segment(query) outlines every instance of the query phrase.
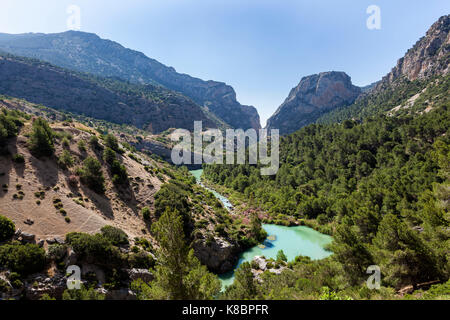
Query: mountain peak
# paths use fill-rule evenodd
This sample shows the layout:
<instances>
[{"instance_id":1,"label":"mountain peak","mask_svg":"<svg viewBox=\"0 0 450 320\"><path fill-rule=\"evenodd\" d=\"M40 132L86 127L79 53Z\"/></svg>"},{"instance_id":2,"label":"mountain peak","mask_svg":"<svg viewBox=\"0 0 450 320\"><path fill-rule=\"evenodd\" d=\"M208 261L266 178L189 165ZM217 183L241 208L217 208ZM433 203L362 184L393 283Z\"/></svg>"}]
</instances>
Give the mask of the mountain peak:
<instances>
[{"instance_id":1,"label":"mountain peak","mask_svg":"<svg viewBox=\"0 0 450 320\"><path fill-rule=\"evenodd\" d=\"M286 134L291 133L310 123L315 121L320 115L335 108L350 104L354 102L361 92L360 88L353 85L350 77L345 72L329 71L303 77L298 85L292 89L288 97L275 113L268 121L268 128L279 129L281 134Z\"/></svg>"},{"instance_id":2,"label":"mountain peak","mask_svg":"<svg viewBox=\"0 0 450 320\"><path fill-rule=\"evenodd\" d=\"M412 48L408 50L404 57L398 60L397 64L390 73L385 76L376 88L383 88L391 84L401 78L405 78L411 81L427 78L436 75L444 75L448 73L450 69L450 14L442 17L430 27L425 36L420 39Z\"/></svg>"}]
</instances>

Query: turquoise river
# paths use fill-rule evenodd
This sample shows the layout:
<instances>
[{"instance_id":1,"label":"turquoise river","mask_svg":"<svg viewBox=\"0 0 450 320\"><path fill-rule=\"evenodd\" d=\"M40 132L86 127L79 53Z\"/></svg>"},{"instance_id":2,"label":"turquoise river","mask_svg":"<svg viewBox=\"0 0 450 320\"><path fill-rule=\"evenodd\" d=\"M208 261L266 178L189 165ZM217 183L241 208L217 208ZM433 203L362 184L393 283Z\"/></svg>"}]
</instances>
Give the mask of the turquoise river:
<instances>
[{"instance_id":1,"label":"turquoise river","mask_svg":"<svg viewBox=\"0 0 450 320\"><path fill-rule=\"evenodd\" d=\"M332 242L332 238L328 235L322 234L306 226L302 226L288 227L268 224L264 224L263 227L270 236L264 241L263 246L256 246L247 250L240 254L238 263L236 268L245 261L250 262L256 256L264 256L267 258L275 258L279 250L283 250L289 261L293 260L298 255L308 256L312 259L322 259L328 257L332 252L325 250L325 246ZM223 287L231 284L234 279L234 271L219 276L222 282ZM228 199L215 191L203 186L212 192L223 204L228 210L232 210L232 206ZM191 172L195 177L198 183L202 185L200 181L203 170L192 170Z\"/></svg>"}]
</instances>

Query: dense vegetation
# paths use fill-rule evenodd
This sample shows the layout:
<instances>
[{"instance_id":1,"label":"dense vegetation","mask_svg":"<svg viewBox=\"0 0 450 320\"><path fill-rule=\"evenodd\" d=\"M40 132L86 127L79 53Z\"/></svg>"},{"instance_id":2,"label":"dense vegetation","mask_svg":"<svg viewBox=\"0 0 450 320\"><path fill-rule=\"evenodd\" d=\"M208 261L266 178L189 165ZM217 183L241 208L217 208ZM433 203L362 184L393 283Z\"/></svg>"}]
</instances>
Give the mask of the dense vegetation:
<instances>
[{"instance_id":1,"label":"dense vegetation","mask_svg":"<svg viewBox=\"0 0 450 320\"><path fill-rule=\"evenodd\" d=\"M89 157L84 160L82 168L79 168L78 172L77 172L80 176L81 181L94 191L100 194L105 192L105 179L103 175L101 163L97 159L93 157Z\"/></svg>"},{"instance_id":2,"label":"dense vegetation","mask_svg":"<svg viewBox=\"0 0 450 320\"><path fill-rule=\"evenodd\" d=\"M15 226L13 222L9 219L3 216L0 216L0 242L2 242L6 240L11 238L14 235L15 231Z\"/></svg>"},{"instance_id":3,"label":"dense vegetation","mask_svg":"<svg viewBox=\"0 0 450 320\"><path fill-rule=\"evenodd\" d=\"M301 292L304 284L291 284L305 278L316 283L317 294L323 285L338 291L360 285L366 277L365 272L369 265L375 264L381 266L383 285L394 288L436 280L445 281L450 277L449 234L450 219L448 211L449 181L449 142L450 114L447 94L442 99L433 104L433 110L427 113L391 117L383 115L366 119L362 124L348 119L340 124L320 125L314 124L282 139L280 150L281 167L276 176L262 177L258 167L249 165L231 166L207 166L204 171L205 177L214 183L225 186L235 200L270 213L267 221L281 223L290 218L310 224L323 232L333 234L335 240L331 248L335 254L331 258L321 262L297 262L293 268L295 276L286 274L264 284L264 292L274 292L283 286L284 298L305 297ZM318 280L312 280L310 268L317 269L314 274L319 273ZM287 289L291 285L296 289Z\"/></svg>"},{"instance_id":4,"label":"dense vegetation","mask_svg":"<svg viewBox=\"0 0 450 320\"><path fill-rule=\"evenodd\" d=\"M37 157L48 157L53 155L55 149L54 146L54 133L45 119L41 118L38 118L33 121L32 127L32 131L31 135L29 139L29 147L31 152Z\"/></svg>"},{"instance_id":5,"label":"dense vegetation","mask_svg":"<svg viewBox=\"0 0 450 320\"><path fill-rule=\"evenodd\" d=\"M343 121L347 119L356 119L360 120L372 116L382 114L400 105L406 105L407 100L411 98L419 92L426 89L424 93L420 95L419 100L415 103L413 108L409 108L399 113L410 113L424 110L430 101L437 105L445 104L450 88L450 76L431 77L431 79L410 81L401 77L395 81L394 85L386 87L381 87L374 91L367 93L361 97L352 105L336 109L321 116L316 123L325 123L329 124Z\"/></svg>"},{"instance_id":6,"label":"dense vegetation","mask_svg":"<svg viewBox=\"0 0 450 320\"><path fill-rule=\"evenodd\" d=\"M7 139L17 136L19 129L23 124L22 117L23 119L24 114L13 110L9 110L5 108L1 108L0 113L0 155L7 153L6 143Z\"/></svg>"},{"instance_id":7,"label":"dense vegetation","mask_svg":"<svg viewBox=\"0 0 450 320\"><path fill-rule=\"evenodd\" d=\"M193 250L189 250L185 240L183 228L183 218L176 209L167 209L160 218L157 223L153 224L152 231L156 237L160 246L157 252L158 261L154 273L156 279L149 284L144 283L141 279L133 282L132 287L138 294L139 299L189 300L196 299L211 299L220 292L221 286L218 277L208 272L206 267L201 264L195 256Z\"/></svg>"}]
</instances>

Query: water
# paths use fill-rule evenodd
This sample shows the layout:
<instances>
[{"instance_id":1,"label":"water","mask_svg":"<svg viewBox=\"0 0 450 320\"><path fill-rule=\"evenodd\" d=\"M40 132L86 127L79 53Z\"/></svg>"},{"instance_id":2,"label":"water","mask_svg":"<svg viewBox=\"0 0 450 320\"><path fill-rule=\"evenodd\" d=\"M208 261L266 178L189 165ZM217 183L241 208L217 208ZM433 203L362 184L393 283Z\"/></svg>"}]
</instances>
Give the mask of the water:
<instances>
[{"instance_id":1,"label":"water","mask_svg":"<svg viewBox=\"0 0 450 320\"><path fill-rule=\"evenodd\" d=\"M314 260L322 259L331 255L330 251L325 250L325 246L332 242L332 237L318 232L308 227L304 226L289 227L267 224L262 225L270 237L263 242L264 248L256 246L247 250L240 254L238 263L236 268L244 262L251 262L255 256L263 256L276 259L276 254L282 249L289 261L293 261L297 255L307 256ZM234 270L230 272L219 276L223 288L233 283L234 279ZM231 211L232 206L228 199L219 194L214 190L207 188ZM200 180L203 170L194 170L190 172L195 176L198 183L201 184Z\"/></svg>"},{"instance_id":2,"label":"water","mask_svg":"<svg viewBox=\"0 0 450 320\"><path fill-rule=\"evenodd\" d=\"M206 189L213 193L216 198L222 203L225 208L229 211L233 210L233 207L229 200L225 197L218 193L214 190L205 186L205 185L201 183L201 176L203 172L203 169L198 169L200 170L192 170L190 171L192 175L196 178L197 183L199 184Z\"/></svg>"},{"instance_id":3,"label":"water","mask_svg":"<svg viewBox=\"0 0 450 320\"><path fill-rule=\"evenodd\" d=\"M262 225L271 239L275 235L275 240L270 240L266 239L263 244L265 248L256 246L247 250L240 255L238 264L236 268L244 262L251 262L255 256L263 256L276 259L277 254L279 250L283 251L290 262L300 255L309 257L314 260L322 259L331 255L330 251L325 250L325 246L333 241L330 236L322 234L306 226L301 226L289 227L267 224ZM234 271L218 276L222 282L222 286L225 287L233 283L234 279Z\"/></svg>"}]
</instances>

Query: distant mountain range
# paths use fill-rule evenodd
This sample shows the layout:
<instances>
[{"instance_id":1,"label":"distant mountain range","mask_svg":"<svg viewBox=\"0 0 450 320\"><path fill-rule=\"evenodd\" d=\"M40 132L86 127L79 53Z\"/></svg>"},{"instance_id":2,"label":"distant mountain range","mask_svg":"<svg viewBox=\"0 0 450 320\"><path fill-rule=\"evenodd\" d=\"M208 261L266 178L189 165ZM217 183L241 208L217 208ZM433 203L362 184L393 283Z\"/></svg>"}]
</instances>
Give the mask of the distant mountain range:
<instances>
[{"instance_id":1,"label":"distant mountain range","mask_svg":"<svg viewBox=\"0 0 450 320\"><path fill-rule=\"evenodd\" d=\"M102 78L87 74L83 74L57 67L43 61L14 56L0 53L0 94L20 98L60 110L71 112L120 124L130 124L154 133L159 133L170 128L182 128L193 130L194 121L203 121L205 127L217 127L221 125L206 114L202 108L190 99L178 93L154 84L138 85L112 79Z\"/></svg>"},{"instance_id":2,"label":"distant mountain range","mask_svg":"<svg viewBox=\"0 0 450 320\"><path fill-rule=\"evenodd\" d=\"M11 54L45 61L51 64L5 55L0 59L0 93L27 99L33 102L114 122L132 124L156 133L172 128L192 128L194 120L203 120L206 126L223 128L227 127L247 129L260 129L259 115L254 107L242 105L236 100L236 94L233 88L221 82L203 80L179 73L142 53L125 48L116 42L102 39L94 34L71 31L56 34L22 34L18 35L0 34L0 49ZM383 109L384 102L389 98L394 87L448 73L450 52L450 15L442 17L430 28L425 37L420 39L382 80L362 88L353 85L349 76L343 72L325 72L304 77L274 114L267 122L267 128L280 129L281 134L290 134L311 123L337 121L371 115Z\"/></svg>"},{"instance_id":3,"label":"distant mountain range","mask_svg":"<svg viewBox=\"0 0 450 320\"><path fill-rule=\"evenodd\" d=\"M232 87L220 82L212 81L206 81L183 74L177 73L174 68L168 67L159 62L144 55L143 53L128 49L115 42L102 39L95 34L72 31L62 33L52 34L38 34L32 33L15 35L5 34L0 34L0 49L15 55L43 60L57 66L76 71L89 73L102 77L112 77L138 84L158 84L182 94L189 98L216 116L231 127L244 129L253 128L260 129L260 119L255 107L242 105L236 101L236 93Z\"/></svg>"}]
</instances>

